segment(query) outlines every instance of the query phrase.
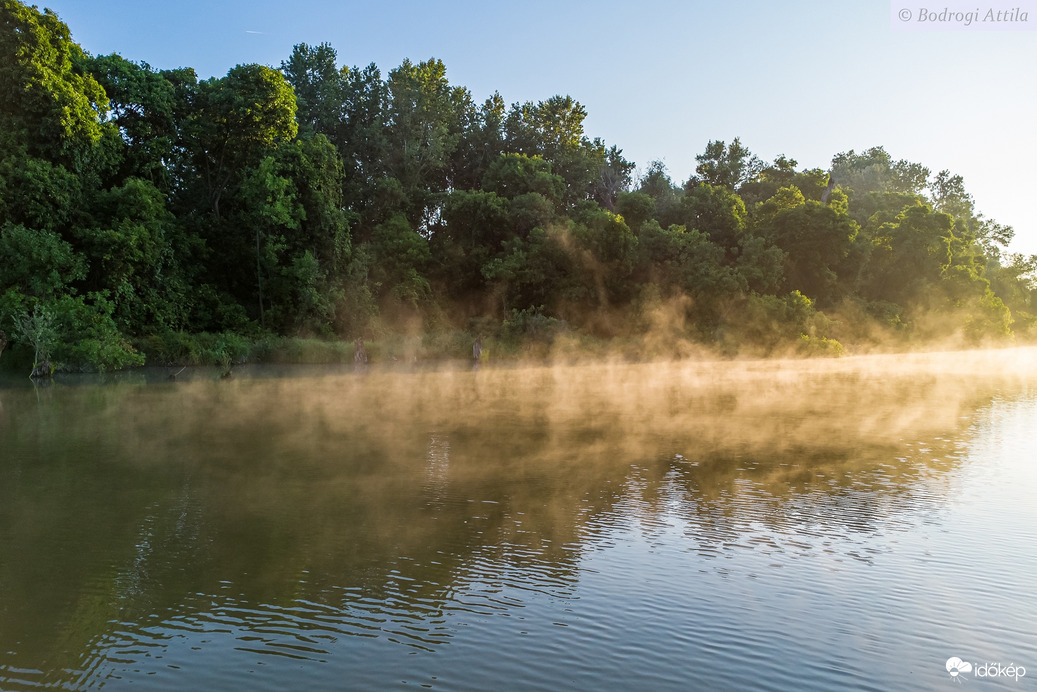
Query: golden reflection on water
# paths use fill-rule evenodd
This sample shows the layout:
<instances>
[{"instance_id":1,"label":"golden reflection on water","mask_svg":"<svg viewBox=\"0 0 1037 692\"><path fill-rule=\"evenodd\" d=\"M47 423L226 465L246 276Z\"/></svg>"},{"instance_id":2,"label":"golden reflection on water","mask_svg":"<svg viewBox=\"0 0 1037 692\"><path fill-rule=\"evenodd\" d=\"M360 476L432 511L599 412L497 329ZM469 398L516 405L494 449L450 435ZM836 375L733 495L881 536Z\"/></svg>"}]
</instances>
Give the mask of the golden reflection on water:
<instances>
[{"instance_id":1,"label":"golden reflection on water","mask_svg":"<svg viewBox=\"0 0 1037 692\"><path fill-rule=\"evenodd\" d=\"M531 579L527 587L564 597L579 579L581 554L618 522L635 521L648 533L661 515L678 516L695 529L687 543L706 557L734 546L777 553L809 549L811 532L858 560L870 561L848 537L941 505L946 474L960 464L968 421L999 391L1018 391L1034 384L1035 350L777 362L674 363L401 372L335 373L279 377L262 368L245 368L231 381L218 381L208 370L185 374L182 381L0 389L0 599L6 627L0 628L0 653L45 681L69 681L53 671L71 671L88 681L107 643L168 617L196 619L202 629L225 615L247 631L250 608L288 607L301 601L328 609L331 621L309 614L282 627L344 635L381 636L435 650L451 637L444 613L459 605L493 610L493 600L463 602L492 564L504 563ZM309 653L328 656L329 643L314 640Z\"/></svg>"}]
</instances>

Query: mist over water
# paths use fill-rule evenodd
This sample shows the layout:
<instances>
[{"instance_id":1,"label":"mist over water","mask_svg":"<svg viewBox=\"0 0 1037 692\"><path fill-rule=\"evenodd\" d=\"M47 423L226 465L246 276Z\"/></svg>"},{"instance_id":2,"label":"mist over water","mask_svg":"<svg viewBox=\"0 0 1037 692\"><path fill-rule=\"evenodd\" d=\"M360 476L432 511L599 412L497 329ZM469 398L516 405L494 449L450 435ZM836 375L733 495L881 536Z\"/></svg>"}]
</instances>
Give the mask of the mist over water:
<instances>
[{"instance_id":1,"label":"mist over water","mask_svg":"<svg viewBox=\"0 0 1037 692\"><path fill-rule=\"evenodd\" d=\"M37 390L19 381L0 385L0 688L382 689L423 685L436 689L696 689L885 689L952 684L943 665L950 656L1037 668L1035 518L1031 499L1037 480L1032 432L1037 421L1037 350L1018 350L817 360L670 363L391 371L241 368L229 382L206 370L187 371L173 383L161 372L125 376L108 383L71 377Z\"/></svg>"}]
</instances>

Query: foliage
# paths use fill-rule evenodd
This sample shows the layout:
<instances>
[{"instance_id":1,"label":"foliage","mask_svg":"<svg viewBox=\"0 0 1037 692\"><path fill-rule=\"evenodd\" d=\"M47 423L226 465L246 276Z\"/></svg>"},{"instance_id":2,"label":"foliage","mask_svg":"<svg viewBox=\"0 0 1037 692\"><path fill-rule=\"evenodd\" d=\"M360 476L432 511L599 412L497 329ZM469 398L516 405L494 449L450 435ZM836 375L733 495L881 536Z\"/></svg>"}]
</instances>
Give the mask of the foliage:
<instances>
[{"instance_id":1,"label":"foliage","mask_svg":"<svg viewBox=\"0 0 1037 692\"><path fill-rule=\"evenodd\" d=\"M160 69L116 55L88 56L56 15L14 0L0 0L0 276L0 321L22 358L41 352L65 369L110 369L140 363L144 355L153 361L228 364L258 355L335 362L357 335L371 340L371 355L458 354L476 330L509 351L566 331L572 345L603 337L638 338L648 302L674 313L663 339L704 344L727 352L836 353L847 350L881 332L898 340L956 338L963 344L1037 336L1037 260L1008 253L1014 229L979 214L961 176L892 157L883 147L835 154L828 170L804 168L784 154L765 164L738 140L708 142L689 181L674 181L661 161L650 162L639 176L620 148L586 134L587 108L568 94L508 105L497 92L478 105L467 88L450 83L442 60L406 61L394 69L340 66L333 46L298 44L278 68L240 64L221 77L199 80L191 68ZM420 331L437 335L419 348L406 340ZM683 351L663 343L657 352ZM322 346L337 337L345 347Z\"/></svg>"},{"instance_id":2,"label":"foliage","mask_svg":"<svg viewBox=\"0 0 1037 692\"><path fill-rule=\"evenodd\" d=\"M263 351L267 353L272 349L268 341L260 339L255 342L241 335L231 332L222 332L218 333L204 332L192 334L180 331L165 331L148 336L138 341L137 345L147 358L148 363L167 365L203 365L227 367L233 364L240 364L250 360L254 351Z\"/></svg>"},{"instance_id":3,"label":"foliage","mask_svg":"<svg viewBox=\"0 0 1037 692\"><path fill-rule=\"evenodd\" d=\"M698 162L696 169L697 180L708 185L724 187L734 190L743 184L756 178L763 166L761 161L750 152L736 137L729 146L721 141L710 141L704 153L695 157Z\"/></svg>"},{"instance_id":4,"label":"foliage","mask_svg":"<svg viewBox=\"0 0 1037 692\"><path fill-rule=\"evenodd\" d=\"M144 364L144 357L135 350L120 332L112 316L114 305L102 296L93 294L89 303L81 297L63 296L53 306L57 326L58 341L53 354L62 369L73 371L100 371L115 370Z\"/></svg>"},{"instance_id":5,"label":"foliage","mask_svg":"<svg viewBox=\"0 0 1037 692\"><path fill-rule=\"evenodd\" d=\"M568 331L568 326L565 322L545 315L543 305L520 310L512 310L511 314L503 321L501 329L501 337L506 340L517 341L543 341L549 343L557 336Z\"/></svg>"},{"instance_id":6,"label":"foliage","mask_svg":"<svg viewBox=\"0 0 1037 692\"><path fill-rule=\"evenodd\" d=\"M57 340L57 332L54 315L48 310L42 307L37 303L33 308L32 313L24 312L16 316L14 321L15 327L14 338L31 346L34 350L33 363L33 373L43 363L49 361Z\"/></svg>"},{"instance_id":7,"label":"foliage","mask_svg":"<svg viewBox=\"0 0 1037 692\"><path fill-rule=\"evenodd\" d=\"M26 295L42 299L50 298L69 290L69 284L85 277L85 263L82 256L78 255L69 243L64 241L56 232L30 229L20 225L5 224L0 231L0 257L4 258L0 265L0 288L17 290Z\"/></svg>"}]
</instances>

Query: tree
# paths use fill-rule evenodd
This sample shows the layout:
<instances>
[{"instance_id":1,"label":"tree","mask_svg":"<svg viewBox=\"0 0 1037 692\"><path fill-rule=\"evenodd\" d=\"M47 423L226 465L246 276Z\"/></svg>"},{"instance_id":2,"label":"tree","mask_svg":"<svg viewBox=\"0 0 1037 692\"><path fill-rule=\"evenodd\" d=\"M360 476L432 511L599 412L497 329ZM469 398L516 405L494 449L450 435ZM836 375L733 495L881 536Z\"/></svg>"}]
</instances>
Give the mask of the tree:
<instances>
[{"instance_id":1,"label":"tree","mask_svg":"<svg viewBox=\"0 0 1037 692\"><path fill-rule=\"evenodd\" d=\"M189 125L190 144L194 157L196 170L201 179L211 211L216 217L220 217L220 202L225 193L240 183L247 169L256 165L277 143L289 141L296 136L298 129L295 119L296 101L291 87L280 72L261 65L250 64L233 67L225 78L202 81L198 86L197 107Z\"/></svg>"},{"instance_id":2,"label":"tree","mask_svg":"<svg viewBox=\"0 0 1037 692\"><path fill-rule=\"evenodd\" d=\"M697 303L701 301L714 301L738 291L741 287L737 275L729 268L724 266L724 250L710 239L709 234L675 224L664 230L653 220L643 226L638 245L642 264L641 272L647 272L652 281L658 282L666 293L680 292L692 298Z\"/></svg>"},{"instance_id":3,"label":"tree","mask_svg":"<svg viewBox=\"0 0 1037 692\"><path fill-rule=\"evenodd\" d=\"M972 219L974 210L974 203L972 197L966 192L961 175L953 175L947 170L941 170L929 184L927 189L928 197L934 210L949 214L953 217L967 221Z\"/></svg>"},{"instance_id":4,"label":"tree","mask_svg":"<svg viewBox=\"0 0 1037 692\"><path fill-rule=\"evenodd\" d=\"M0 291L13 290L25 296L41 299L49 299L70 290L70 285L86 276L85 259L55 232L28 228L19 224L5 224L0 230L0 256L3 260L0 264Z\"/></svg>"},{"instance_id":5,"label":"tree","mask_svg":"<svg viewBox=\"0 0 1037 692\"><path fill-rule=\"evenodd\" d=\"M649 164L648 169L642 177L637 191L650 197L654 200L652 218L656 219L663 228L672 225L679 225L683 220L682 202L684 194L684 190L674 184L667 171L665 164L660 161L654 161Z\"/></svg>"},{"instance_id":6,"label":"tree","mask_svg":"<svg viewBox=\"0 0 1037 692\"><path fill-rule=\"evenodd\" d=\"M396 214L376 227L371 246L376 261L372 277L376 285L380 286L382 297L390 299L400 306L416 311L426 305L431 297L430 285L426 275L430 259L429 243L412 228L403 214Z\"/></svg>"},{"instance_id":7,"label":"tree","mask_svg":"<svg viewBox=\"0 0 1037 692\"><path fill-rule=\"evenodd\" d=\"M591 202L586 202L574 213L575 222L571 227L571 233L578 256L578 263L584 268L589 295L595 295L599 307L605 307L626 301L630 298L630 285L628 279L634 266L637 239L621 217Z\"/></svg>"},{"instance_id":8,"label":"tree","mask_svg":"<svg viewBox=\"0 0 1037 692\"><path fill-rule=\"evenodd\" d=\"M889 165L889 181L886 187L889 191L911 195L921 195L926 186L931 171L922 165L904 160L899 160Z\"/></svg>"},{"instance_id":9,"label":"tree","mask_svg":"<svg viewBox=\"0 0 1037 692\"><path fill-rule=\"evenodd\" d=\"M623 217L628 225L635 233L639 232L641 226L653 216L655 202L652 197L642 192L621 192L617 195L615 211Z\"/></svg>"},{"instance_id":10,"label":"tree","mask_svg":"<svg viewBox=\"0 0 1037 692\"><path fill-rule=\"evenodd\" d=\"M994 260L999 260L1005 250L1010 244L1015 235L1014 229L1010 226L999 223L991 219L985 219L979 218L975 233L976 240L987 256Z\"/></svg>"},{"instance_id":11,"label":"tree","mask_svg":"<svg viewBox=\"0 0 1037 692\"><path fill-rule=\"evenodd\" d=\"M264 158L256 169L247 172L242 184L241 195L250 212L250 221L255 241L255 259L258 308L261 326L265 327L264 300L264 274L272 273L278 264L279 254L286 247L284 233L299 228L301 211L296 202L296 193L291 180L278 174L276 161L271 155Z\"/></svg>"},{"instance_id":12,"label":"tree","mask_svg":"<svg viewBox=\"0 0 1037 692\"><path fill-rule=\"evenodd\" d=\"M171 73L156 72L146 63L134 63L115 54L88 59L84 64L104 90L109 100L108 120L117 127L120 137L118 178L138 177L149 181L163 191L171 190L170 172L167 167L172 164L180 137L178 129L184 109L184 95L170 79Z\"/></svg>"},{"instance_id":13,"label":"tree","mask_svg":"<svg viewBox=\"0 0 1037 692\"><path fill-rule=\"evenodd\" d=\"M838 272L857 236L859 228L846 212L833 205L827 206L813 200L805 201L797 188L784 188L769 202L776 211L757 228L758 234L787 254L784 271L787 290L798 290L822 304L832 304L840 298Z\"/></svg>"},{"instance_id":14,"label":"tree","mask_svg":"<svg viewBox=\"0 0 1037 692\"><path fill-rule=\"evenodd\" d=\"M82 151L97 142L102 136L101 118L107 107L107 96L96 80L82 69L85 59L83 50L72 41L68 27L50 10L40 12L15 0L0 0L0 91L4 96L0 101L0 152L10 152L22 149L30 155L65 164L74 164Z\"/></svg>"},{"instance_id":15,"label":"tree","mask_svg":"<svg viewBox=\"0 0 1037 692\"><path fill-rule=\"evenodd\" d=\"M599 167L599 176L596 180L592 181L590 197L601 206L611 211L616 211L616 204L618 196L629 188L632 180L631 176L635 165L623 158L622 153L615 145L606 151L604 163Z\"/></svg>"},{"instance_id":16,"label":"tree","mask_svg":"<svg viewBox=\"0 0 1037 692\"><path fill-rule=\"evenodd\" d=\"M346 205L361 216L366 216L379 184L379 180L384 176L388 147L387 131L385 126L388 92L378 67L372 63L363 69L343 67L340 72L342 84L343 116L335 135L330 138L343 159L343 194Z\"/></svg>"},{"instance_id":17,"label":"tree","mask_svg":"<svg viewBox=\"0 0 1037 692\"><path fill-rule=\"evenodd\" d=\"M56 165L44 159L34 157L11 155L0 160L0 180L4 194L0 196L0 219L10 223L23 225L35 229L53 231L71 240L70 229L82 222L81 216L86 205L85 198L91 190L84 190L84 179L60 164Z\"/></svg>"},{"instance_id":18,"label":"tree","mask_svg":"<svg viewBox=\"0 0 1037 692\"><path fill-rule=\"evenodd\" d=\"M15 338L26 343L32 347L34 351L32 371L31 377L50 376L53 371L50 358L57 339L57 333L54 315L37 302L33 308L32 313L24 312L15 319Z\"/></svg>"},{"instance_id":19,"label":"tree","mask_svg":"<svg viewBox=\"0 0 1037 692\"><path fill-rule=\"evenodd\" d=\"M773 197L780 188L798 188L805 198L821 201L830 179L829 174L821 169L796 170L797 162L780 154L770 166L764 166L754 180L745 181L738 189L738 193L750 210L755 205Z\"/></svg>"},{"instance_id":20,"label":"tree","mask_svg":"<svg viewBox=\"0 0 1037 692\"><path fill-rule=\"evenodd\" d=\"M453 299L478 299L486 289L486 282L481 270L486 263L501 253L505 242L516 235L509 218L509 202L495 192L456 190L447 195L443 208L443 226L433 239L432 250L438 263L438 273Z\"/></svg>"},{"instance_id":21,"label":"tree","mask_svg":"<svg viewBox=\"0 0 1037 692\"><path fill-rule=\"evenodd\" d=\"M87 292L102 292L113 300L113 316L121 329L128 333L138 333L154 327L171 328L182 327L186 319L186 282L181 270L184 249L175 245L179 237L174 218L166 206L166 197L150 181L129 177L123 184L97 193L93 211L94 224L77 228L74 232L76 243L89 260L89 267L83 287Z\"/></svg>"},{"instance_id":22,"label":"tree","mask_svg":"<svg viewBox=\"0 0 1037 692\"><path fill-rule=\"evenodd\" d=\"M933 211L930 207L917 205L903 210L893 222L883 224L877 231L872 242L875 246L871 253L862 289L866 297L875 300L882 300L907 306L917 302L939 281L944 272L952 263L953 220L949 215Z\"/></svg>"},{"instance_id":23,"label":"tree","mask_svg":"<svg viewBox=\"0 0 1037 692\"><path fill-rule=\"evenodd\" d=\"M482 181L482 190L494 192L500 196L511 199L530 193L537 193L550 200L560 204L564 194L564 180L559 176L554 174L552 164L538 156L531 157L521 154L504 154L491 164Z\"/></svg>"},{"instance_id":24,"label":"tree","mask_svg":"<svg viewBox=\"0 0 1037 692\"><path fill-rule=\"evenodd\" d=\"M343 114L343 76L336 66L337 53L328 42L314 46L302 43L294 46L292 54L289 59L281 63L281 71L293 89L296 99L296 117L301 137L308 138L318 133L333 138L339 130Z\"/></svg>"},{"instance_id":25,"label":"tree","mask_svg":"<svg viewBox=\"0 0 1037 692\"><path fill-rule=\"evenodd\" d=\"M477 113L472 113L465 123L451 162L450 187L454 189L478 189L487 170L505 151L505 143L503 127L505 116L505 102L498 92L496 92L482 104Z\"/></svg>"},{"instance_id":26,"label":"tree","mask_svg":"<svg viewBox=\"0 0 1037 692\"><path fill-rule=\"evenodd\" d=\"M730 145L715 140L708 143L704 153L696 156L698 163L696 170L697 178L688 184L702 182L710 185L726 187L731 190L736 190L743 184L756 178L763 167L762 162L745 147L741 143L737 136Z\"/></svg>"},{"instance_id":27,"label":"tree","mask_svg":"<svg viewBox=\"0 0 1037 692\"><path fill-rule=\"evenodd\" d=\"M881 147L873 147L859 154L852 150L840 153L833 157L831 167L831 175L841 186L851 191L851 196L863 195L869 192L881 192L886 190L890 179L890 168L893 162L891 156Z\"/></svg>"},{"instance_id":28,"label":"tree","mask_svg":"<svg viewBox=\"0 0 1037 692\"><path fill-rule=\"evenodd\" d=\"M596 193L611 196L611 189L628 171L617 148L611 160L601 139L590 140L584 136L583 122L588 114L585 107L571 97L558 95L537 103L513 104L504 122L506 150L530 156L539 156L551 162L553 171L565 182L564 201L569 205L586 199ZM603 169L612 169L608 176L615 179L601 188Z\"/></svg>"},{"instance_id":29,"label":"tree","mask_svg":"<svg viewBox=\"0 0 1037 692\"><path fill-rule=\"evenodd\" d=\"M746 210L741 198L727 187L703 182L693 185L690 180L682 201L683 225L704 232L718 245L726 250L733 259L740 238L745 231L746 217Z\"/></svg>"},{"instance_id":30,"label":"tree","mask_svg":"<svg viewBox=\"0 0 1037 692\"><path fill-rule=\"evenodd\" d=\"M930 170L920 164L902 160L894 161L889 153L882 147L873 147L858 154L853 150L837 154L832 160L831 171L832 178L855 198L874 192L880 193L886 192L917 196L922 195L930 175Z\"/></svg>"},{"instance_id":31,"label":"tree","mask_svg":"<svg viewBox=\"0 0 1037 692\"><path fill-rule=\"evenodd\" d=\"M482 271L485 277L494 287L504 313L537 308L548 314L556 314L564 304L581 302L587 298L585 286L574 278L576 273L572 254L567 252L562 230L556 229L546 230L538 227L531 230L526 238L516 237L506 243L503 254L485 264Z\"/></svg>"},{"instance_id":32,"label":"tree","mask_svg":"<svg viewBox=\"0 0 1037 692\"><path fill-rule=\"evenodd\" d=\"M391 72L386 86L388 91L386 130L388 148L386 154L386 174L400 181L406 204L404 211L413 225L428 236L438 211L438 196L448 188L451 157L459 142L464 121L470 118L474 109L468 89L450 86L446 78L446 67L440 60L433 59L415 65L408 60Z\"/></svg>"}]
</instances>

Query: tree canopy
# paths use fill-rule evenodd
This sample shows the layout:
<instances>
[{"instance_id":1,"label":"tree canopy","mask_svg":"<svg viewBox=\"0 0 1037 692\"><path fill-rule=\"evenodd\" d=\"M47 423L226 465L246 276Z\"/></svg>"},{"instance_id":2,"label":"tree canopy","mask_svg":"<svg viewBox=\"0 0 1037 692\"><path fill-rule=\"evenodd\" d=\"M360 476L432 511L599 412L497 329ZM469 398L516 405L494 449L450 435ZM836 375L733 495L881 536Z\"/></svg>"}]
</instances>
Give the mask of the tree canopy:
<instances>
[{"instance_id":1,"label":"tree canopy","mask_svg":"<svg viewBox=\"0 0 1037 692\"><path fill-rule=\"evenodd\" d=\"M0 300L0 327L27 346L30 325L45 325L54 343L47 353L62 368L111 368L140 363L147 340L178 333L309 335L346 340L414 329L509 334L519 325L548 325L596 338L627 337L655 328L651 315L668 305L679 312L679 337L723 352L776 350L783 344L824 351L838 339L848 345L958 337L963 344L1034 336L1037 324L1033 302L1036 259L1005 252L1014 230L979 214L961 176L892 157L883 147L837 153L828 170L803 168L784 154L766 164L740 141L708 140L689 181L673 181L663 164L652 161L638 178L620 148L585 133L587 109L569 94L509 105L498 92L479 104L466 87L450 83L445 63L433 58L382 71L376 66L339 66L333 46L299 44L278 68L242 63L222 77L200 80L190 68L164 70L117 55L92 56L83 51L57 16L13 0L0 0Z\"/></svg>"}]
</instances>

